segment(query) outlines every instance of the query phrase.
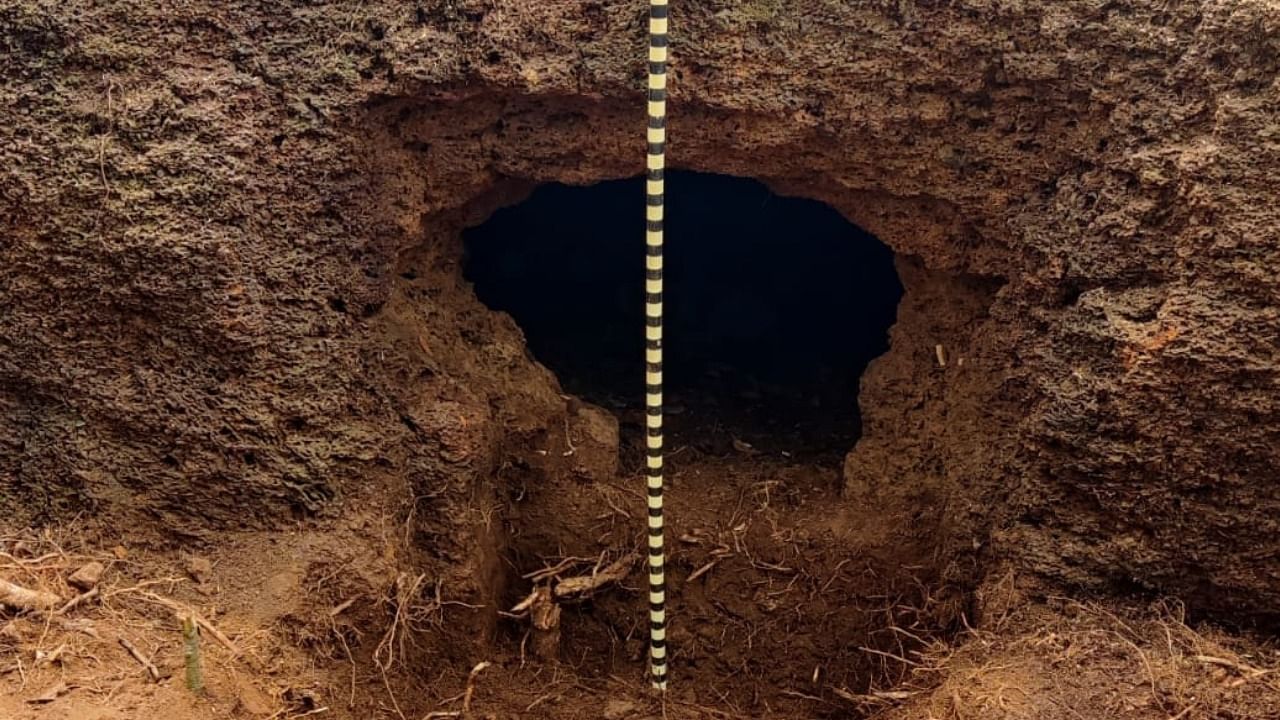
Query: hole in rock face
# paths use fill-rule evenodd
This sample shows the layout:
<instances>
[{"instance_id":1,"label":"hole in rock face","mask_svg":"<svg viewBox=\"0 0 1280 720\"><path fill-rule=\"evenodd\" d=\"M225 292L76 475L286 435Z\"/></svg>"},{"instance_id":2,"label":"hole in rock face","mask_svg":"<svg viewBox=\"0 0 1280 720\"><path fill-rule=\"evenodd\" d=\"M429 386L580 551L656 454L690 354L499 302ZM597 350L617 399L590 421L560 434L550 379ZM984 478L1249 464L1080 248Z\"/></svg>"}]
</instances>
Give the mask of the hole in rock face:
<instances>
[{"instance_id":1,"label":"hole in rock face","mask_svg":"<svg viewBox=\"0 0 1280 720\"><path fill-rule=\"evenodd\" d=\"M890 249L822 203L778 196L755 180L676 171L667 173L664 358L667 462L665 468L667 642L673 666L689 686L702 688L744 717L852 717L836 689L857 693L900 683L908 666L885 665L882 658L909 653L911 638L950 632L962 597L940 586L928 524L913 518L914 507L865 508L847 502L839 461L861 435L858 395L867 364L888 350L888 333L903 292ZM643 460L645 222L644 180L636 178L580 187L549 184L463 233L464 272L482 303L515 319L533 356L556 374L564 389L615 414L622 432L602 449L613 463L597 461L588 428L596 414L570 410L565 435L577 431L578 451L558 473L512 463L499 470L496 486L509 503L499 554L514 571L503 584L500 606L513 608L539 584L592 575L600 562L633 556L647 532L647 498L639 493ZM643 677L646 650L644 572L637 562L628 578L581 601L562 602L555 629L535 637L533 655L570 664L579 678ZM523 657L532 626L524 618L500 619L499 645ZM530 579L549 567L556 580Z\"/></svg>"},{"instance_id":2,"label":"hole in rock face","mask_svg":"<svg viewBox=\"0 0 1280 720\"><path fill-rule=\"evenodd\" d=\"M668 427L673 440L715 452L737 438L768 449L815 453L847 451L860 432L857 396L860 376L869 362L887 349L888 335L902 291L889 248L821 202L777 196L756 180L674 171L667 174L664 362ZM534 356L556 373L566 390L622 415L640 410L643 400L644 185L641 177L584 187L544 185L522 204L497 211L487 222L464 233L467 255L465 271L481 300L491 308L509 313L522 328Z\"/></svg>"}]
</instances>

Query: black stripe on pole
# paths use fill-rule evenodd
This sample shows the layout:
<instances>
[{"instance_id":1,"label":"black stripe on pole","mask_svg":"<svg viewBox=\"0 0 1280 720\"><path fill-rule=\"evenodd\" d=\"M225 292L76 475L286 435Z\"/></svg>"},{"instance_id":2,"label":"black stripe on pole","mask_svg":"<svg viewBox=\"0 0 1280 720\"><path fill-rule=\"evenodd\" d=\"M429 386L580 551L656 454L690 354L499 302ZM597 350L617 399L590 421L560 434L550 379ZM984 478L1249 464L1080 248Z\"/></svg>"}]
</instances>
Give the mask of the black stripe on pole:
<instances>
[{"instance_id":1,"label":"black stripe on pole","mask_svg":"<svg viewBox=\"0 0 1280 720\"><path fill-rule=\"evenodd\" d=\"M650 6L650 17L657 19L664 19L668 17L668 5L659 5L655 4Z\"/></svg>"},{"instance_id":2,"label":"black stripe on pole","mask_svg":"<svg viewBox=\"0 0 1280 720\"><path fill-rule=\"evenodd\" d=\"M646 229L650 231L659 232L663 230L663 220L646 220Z\"/></svg>"},{"instance_id":3,"label":"black stripe on pole","mask_svg":"<svg viewBox=\"0 0 1280 720\"><path fill-rule=\"evenodd\" d=\"M650 47L667 47L668 43L668 37L666 33L650 33Z\"/></svg>"},{"instance_id":4,"label":"black stripe on pole","mask_svg":"<svg viewBox=\"0 0 1280 720\"><path fill-rule=\"evenodd\" d=\"M650 407L646 409L646 415L653 417L658 417L662 415L662 407Z\"/></svg>"},{"instance_id":5,"label":"black stripe on pole","mask_svg":"<svg viewBox=\"0 0 1280 720\"><path fill-rule=\"evenodd\" d=\"M660 156L664 154L664 148L665 142L658 142L654 143L647 143L647 151L649 155Z\"/></svg>"},{"instance_id":6,"label":"black stripe on pole","mask_svg":"<svg viewBox=\"0 0 1280 720\"><path fill-rule=\"evenodd\" d=\"M650 88L648 91L648 98L650 102L665 101L666 97L666 90L663 88Z\"/></svg>"},{"instance_id":7,"label":"black stripe on pole","mask_svg":"<svg viewBox=\"0 0 1280 720\"><path fill-rule=\"evenodd\" d=\"M661 246L647 245L646 248L646 256L651 257L662 257L662 250Z\"/></svg>"}]
</instances>

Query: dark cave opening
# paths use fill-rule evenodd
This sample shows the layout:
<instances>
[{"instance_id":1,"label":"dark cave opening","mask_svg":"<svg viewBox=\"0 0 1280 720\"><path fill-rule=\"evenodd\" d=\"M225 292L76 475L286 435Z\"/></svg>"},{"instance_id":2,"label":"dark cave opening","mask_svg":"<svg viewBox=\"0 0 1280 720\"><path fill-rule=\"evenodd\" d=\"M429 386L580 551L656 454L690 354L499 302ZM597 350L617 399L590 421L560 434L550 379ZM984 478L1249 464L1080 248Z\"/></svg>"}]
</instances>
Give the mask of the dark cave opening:
<instances>
[{"instance_id":1,"label":"dark cave opening","mask_svg":"<svg viewBox=\"0 0 1280 720\"><path fill-rule=\"evenodd\" d=\"M667 174L664 361L669 442L691 444L706 452L729 451L737 440L762 449L805 454L847 451L860 434L858 382L868 363L888 348L888 335L902 291L889 248L826 205L811 200L778 196L756 180L673 170ZM486 306L510 314L521 327L533 356L557 374L565 390L619 414L626 428L629 414L639 412L643 398L644 180L635 178L582 187L543 185L522 203L497 211L488 221L465 231L465 274Z\"/></svg>"}]
</instances>

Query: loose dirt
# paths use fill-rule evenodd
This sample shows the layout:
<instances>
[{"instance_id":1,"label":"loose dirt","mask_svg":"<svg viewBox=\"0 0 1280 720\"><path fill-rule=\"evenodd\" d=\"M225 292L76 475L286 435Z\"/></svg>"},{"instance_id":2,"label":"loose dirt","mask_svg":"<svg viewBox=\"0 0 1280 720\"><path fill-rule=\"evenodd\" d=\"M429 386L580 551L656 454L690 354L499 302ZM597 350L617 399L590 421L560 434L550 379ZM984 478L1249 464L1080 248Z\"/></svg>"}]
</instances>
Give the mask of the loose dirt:
<instances>
[{"instance_id":1,"label":"loose dirt","mask_svg":"<svg viewBox=\"0 0 1280 720\"><path fill-rule=\"evenodd\" d=\"M832 557L831 549L856 540L834 521L800 530L787 524L828 503L818 477L793 475L773 486L761 486L751 468L780 467L765 460L735 458L724 464L739 474L706 478L709 462L684 462L674 492L734 500L732 512L681 517L673 581L675 674L672 692L658 699L643 681L641 583L625 580L584 603L563 607L559 660L535 657L524 620L506 620L483 656L450 658L440 645L474 609L452 603L448 590L398 574L376 548L400 530L368 521L338 532L307 530L239 535L198 554L117 545L109 549L67 532L3 538L0 572L47 592L73 595L64 578L93 558L106 566L98 596L61 615L0 613L0 718L90 720L254 718L610 718L614 720L761 718L992 718L999 720L1223 718L1263 720L1280 716L1280 652L1273 643L1189 624L1177 603L1157 603L1145 608L1062 599L1029 603L1022 582L1009 572L979 589L975 608L962 615L953 601L921 582L877 594L892 578ZM207 693L197 698L183 687L181 637L172 604L194 609L229 639L231 648L203 635ZM595 500L600 529L612 537L631 523L607 501ZM123 638L161 673L158 682L120 645ZM481 662L489 664L475 674L468 714L461 713L470 670ZM590 568L599 558L583 558L577 568Z\"/></svg>"}]
</instances>

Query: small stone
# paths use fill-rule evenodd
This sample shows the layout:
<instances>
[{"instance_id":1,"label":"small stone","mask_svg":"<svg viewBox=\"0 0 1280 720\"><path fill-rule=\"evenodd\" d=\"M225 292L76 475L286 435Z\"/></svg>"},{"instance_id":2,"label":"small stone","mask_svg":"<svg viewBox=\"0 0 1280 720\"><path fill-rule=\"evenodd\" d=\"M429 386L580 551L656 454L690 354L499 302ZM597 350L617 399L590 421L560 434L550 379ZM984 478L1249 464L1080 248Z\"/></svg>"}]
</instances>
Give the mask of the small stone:
<instances>
[{"instance_id":1,"label":"small stone","mask_svg":"<svg viewBox=\"0 0 1280 720\"><path fill-rule=\"evenodd\" d=\"M634 702L618 699L611 699L606 704L603 713L604 720L624 720L631 717L635 714L637 708Z\"/></svg>"},{"instance_id":2,"label":"small stone","mask_svg":"<svg viewBox=\"0 0 1280 720\"><path fill-rule=\"evenodd\" d=\"M112 550L113 555L118 559L122 560L127 558L128 552L126 548L121 545L116 545Z\"/></svg>"},{"instance_id":3,"label":"small stone","mask_svg":"<svg viewBox=\"0 0 1280 720\"><path fill-rule=\"evenodd\" d=\"M198 556L193 556L188 559L186 571L197 583L204 584L212 574L213 569L211 561L206 558Z\"/></svg>"},{"instance_id":4,"label":"small stone","mask_svg":"<svg viewBox=\"0 0 1280 720\"><path fill-rule=\"evenodd\" d=\"M98 585L105 568L103 564L96 561L92 561L82 566L67 578L67 582L72 586L83 591L89 591Z\"/></svg>"}]
</instances>

